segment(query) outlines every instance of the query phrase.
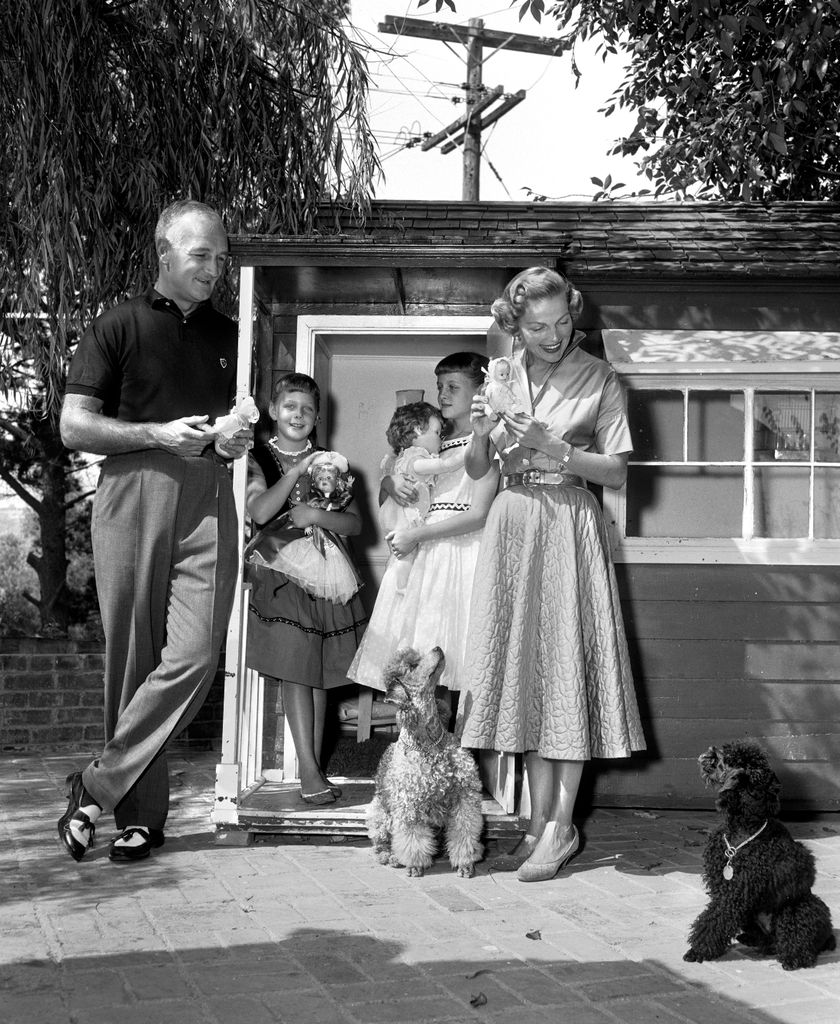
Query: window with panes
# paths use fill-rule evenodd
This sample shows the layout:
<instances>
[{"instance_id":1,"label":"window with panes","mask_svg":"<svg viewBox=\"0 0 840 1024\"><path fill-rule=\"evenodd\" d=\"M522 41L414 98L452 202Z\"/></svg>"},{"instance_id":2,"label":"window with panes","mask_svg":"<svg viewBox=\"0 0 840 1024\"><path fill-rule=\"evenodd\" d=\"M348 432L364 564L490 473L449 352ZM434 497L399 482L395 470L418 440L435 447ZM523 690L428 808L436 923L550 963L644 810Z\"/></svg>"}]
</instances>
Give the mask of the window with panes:
<instances>
[{"instance_id":1,"label":"window with panes","mask_svg":"<svg viewBox=\"0 0 840 1024\"><path fill-rule=\"evenodd\" d=\"M772 337L762 336L763 346L749 366L720 360L727 339L713 338L715 360L703 359L700 367L675 358L674 365L625 361L622 368L634 444L624 491L611 499L606 496L615 551L623 559L667 557L669 551L682 560L790 559L802 555L808 560L838 560L840 533L840 364L824 360L773 360Z\"/></svg>"}]
</instances>

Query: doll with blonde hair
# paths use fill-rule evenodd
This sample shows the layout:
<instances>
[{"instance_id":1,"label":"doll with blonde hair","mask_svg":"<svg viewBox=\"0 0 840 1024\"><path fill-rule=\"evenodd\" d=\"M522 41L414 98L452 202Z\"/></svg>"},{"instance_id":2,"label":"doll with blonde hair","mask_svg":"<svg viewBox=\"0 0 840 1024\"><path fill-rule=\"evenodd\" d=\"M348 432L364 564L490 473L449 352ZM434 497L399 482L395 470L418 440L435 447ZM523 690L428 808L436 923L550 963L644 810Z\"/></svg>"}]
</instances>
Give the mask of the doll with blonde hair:
<instances>
[{"instance_id":1,"label":"doll with blonde hair","mask_svg":"<svg viewBox=\"0 0 840 1024\"><path fill-rule=\"evenodd\" d=\"M303 537L294 537L285 544L275 547L271 561L263 561L271 568L282 573L311 595L344 604L360 589L361 579L350 557L342 537L314 522L305 528ZM313 457L306 471L310 478L307 506L329 512L342 512L353 499L352 486L354 479L350 474L346 458L336 451L322 451ZM255 552L254 557L259 558L259 552Z\"/></svg>"}]
</instances>

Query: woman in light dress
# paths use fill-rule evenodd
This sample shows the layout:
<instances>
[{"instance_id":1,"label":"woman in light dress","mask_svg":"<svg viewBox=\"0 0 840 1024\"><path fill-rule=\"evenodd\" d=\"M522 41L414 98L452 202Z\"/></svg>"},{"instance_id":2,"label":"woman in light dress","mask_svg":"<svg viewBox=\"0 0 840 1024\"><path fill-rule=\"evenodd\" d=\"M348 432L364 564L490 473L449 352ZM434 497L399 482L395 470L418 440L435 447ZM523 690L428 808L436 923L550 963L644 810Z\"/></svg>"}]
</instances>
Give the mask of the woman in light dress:
<instances>
[{"instance_id":1,"label":"woman in light dress","mask_svg":"<svg viewBox=\"0 0 840 1024\"><path fill-rule=\"evenodd\" d=\"M517 275L492 307L498 326L513 338L513 371L530 411L494 414L481 396L473 401L473 433L465 461L468 474L481 480L498 458L502 461L503 486L487 517L478 558L466 647L469 655L458 725L464 747L525 753L532 813L527 832L504 866L517 869L521 881L549 880L578 851L579 839L572 816L585 760L592 758L623 758L645 747L630 668L616 582L601 509L587 484L621 488L632 446L621 385L610 365L581 349L584 334L574 329L583 298L570 282L553 271L536 266Z\"/></svg>"}]
</instances>

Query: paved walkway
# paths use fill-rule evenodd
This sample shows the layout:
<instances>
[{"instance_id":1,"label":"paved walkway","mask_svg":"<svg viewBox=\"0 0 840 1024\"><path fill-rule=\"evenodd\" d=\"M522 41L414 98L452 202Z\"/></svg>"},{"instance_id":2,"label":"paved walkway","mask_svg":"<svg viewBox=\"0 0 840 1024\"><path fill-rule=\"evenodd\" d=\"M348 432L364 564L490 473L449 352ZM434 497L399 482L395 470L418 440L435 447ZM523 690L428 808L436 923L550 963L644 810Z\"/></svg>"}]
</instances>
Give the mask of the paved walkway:
<instances>
[{"instance_id":1,"label":"paved walkway","mask_svg":"<svg viewBox=\"0 0 840 1024\"><path fill-rule=\"evenodd\" d=\"M840 954L824 955L815 969L790 973L735 946L718 962L699 965L683 963L688 926L705 903L698 870L705 831L715 822L712 814L597 811L585 824L586 846L561 877L530 886L481 866L475 879L458 879L440 862L421 880L375 863L365 842L262 839L244 850L217 846L209 822L215 754L180 755L173 759L173 808L165 847L140 865L115 866L106 859L110 821L101 822L102 840L78 867L59 848L54 824L66 804L61 794L64 776L82 757L0 756L0 1019L6 1024L381 1024L400 1022L492 1022L496 1024L596 1024L826 1022L840 1020ZM840 929L840 817L792 826L818 857L818 893L830 904Z\"/></svg>"}]
</instances>

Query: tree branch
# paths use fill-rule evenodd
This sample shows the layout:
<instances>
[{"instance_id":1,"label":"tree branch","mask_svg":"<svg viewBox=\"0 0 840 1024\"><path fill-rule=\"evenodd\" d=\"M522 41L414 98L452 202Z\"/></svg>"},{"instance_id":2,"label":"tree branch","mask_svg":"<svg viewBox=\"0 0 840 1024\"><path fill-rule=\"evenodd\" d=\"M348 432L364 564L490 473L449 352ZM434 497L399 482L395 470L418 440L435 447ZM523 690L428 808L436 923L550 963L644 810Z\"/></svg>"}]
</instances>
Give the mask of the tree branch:
<instances>
[{"instance_id":1,"label":"tree branch","mask_svg":"<svg viewBox=\"0 0 840 1024\"><path fill-rule=\"evenodd\" d=\"M22 443L28 442L31 435L21 429L16 422L0 415L0 428L14 437Z\"/></svg>"},{"instance_id":2,"label":"tree branch","mask_svg":"<svg viewBox=\"0 0 840 1024\"><path fill-rule=\"evenodd\" d=\"M39 515L43 507L43 503L21 485L17 479L10 474L5 468L0 467L0 477L10 488L19 497L31 508Z\"/></svg>"},{"instance_id":3,"label":"tree branch","mask_svg":"<svg viewBox=\"0 0 840 1024\"><path fill-rule=\"evenodd\" d=\"M68 511L76 505L85 500L96 493L94 488L77 496L65 504L65 511Z\"/></svg>"}]
</instances>

